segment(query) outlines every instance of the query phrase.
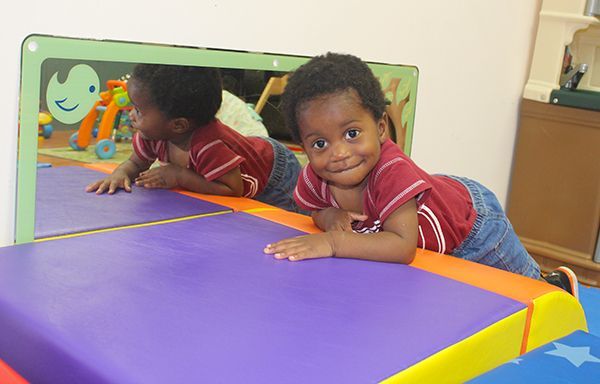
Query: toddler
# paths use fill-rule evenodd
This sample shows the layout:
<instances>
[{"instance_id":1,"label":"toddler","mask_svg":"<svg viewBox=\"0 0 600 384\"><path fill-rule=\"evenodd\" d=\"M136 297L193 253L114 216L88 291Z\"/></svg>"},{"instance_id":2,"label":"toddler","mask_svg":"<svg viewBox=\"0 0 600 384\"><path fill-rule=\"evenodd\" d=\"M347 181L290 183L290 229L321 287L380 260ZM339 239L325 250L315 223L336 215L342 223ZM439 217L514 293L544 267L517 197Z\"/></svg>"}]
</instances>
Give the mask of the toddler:
<instances>
[{"instance_id":1,"label":"toddler","mask_svg":"<svg viewBox=\"0 0 600 384\"><path fill-rule=\"evenodd\" d=\"M301 166L292 151L278 141L265 137L245 137L215 118L222 101L222 85L218 69L201 67L145 64L137 64L128 83L128 93L134 107L130 114L132 127L135 132L132 142L134 150L130 158L118 166L111 175L88 185L85 191L112 194L119 188L131 193L132 182L143 188L180 188L199 193L252 198L291 211L299 211L293 199L293 191ZM160 166L149 168L155 160L159 160Z\"/></svg>"},{"instance_id":2,"label":"toddler","mask_svg":"<svg viewBox=\"0 0 600 384\"><path fill-rule=\"evenodd\" d=\"M494 194L478 182L462 177L429 174L420 168L386 136L385 100L379 83L367 65L358 58L350 55L329 53L313 58L293 73L282 97L285 118L295 140L301 144L309 159L298 180L294 195L299 207L312 211L314 223L325 232L283 240L267 246L264 251L279 259L297 260L333 256L410 264L419 247L477 262L537 279L541 278L539 267L520 242ZM544 278L577 296L577 279L570 269L561 267Z\"/></svg>"}]
</instances>

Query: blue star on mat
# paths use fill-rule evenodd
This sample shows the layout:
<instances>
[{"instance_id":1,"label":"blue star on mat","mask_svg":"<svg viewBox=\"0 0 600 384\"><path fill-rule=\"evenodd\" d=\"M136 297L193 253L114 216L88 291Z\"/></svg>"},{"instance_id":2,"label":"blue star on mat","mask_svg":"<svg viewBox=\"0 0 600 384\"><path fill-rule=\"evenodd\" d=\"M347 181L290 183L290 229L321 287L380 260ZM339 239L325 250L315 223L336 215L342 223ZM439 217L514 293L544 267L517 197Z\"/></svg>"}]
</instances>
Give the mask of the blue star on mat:
<instances>
[{"instance_id":1,"label":"blue star on mat","mask_svg":"<svg viewBox=\"0 0 600 384\"><path fill-rule=\"evenodd\" d=\"M509 383L514 384L585 383L597 383L600 376L600 337L579 330L560 339L543 345L496 368L473 379L468 383L486 384Z\"/></svg>"},{"instance_id":2,"label":"blue star on mat","mask_svg":"<svg viewBox=\"0 0 600 384\"><path fill-rule=\"evenodd\" d=\"M587 362L596 363L600 363L600 359L590 353L590 347L573 347L563 344L556 342L551 343L554 345L556 349L551 351L543 352L546 354L552 355L565 358L572 364L577 367L580 367L583 363Z\"/></svg>"}]
</instances>

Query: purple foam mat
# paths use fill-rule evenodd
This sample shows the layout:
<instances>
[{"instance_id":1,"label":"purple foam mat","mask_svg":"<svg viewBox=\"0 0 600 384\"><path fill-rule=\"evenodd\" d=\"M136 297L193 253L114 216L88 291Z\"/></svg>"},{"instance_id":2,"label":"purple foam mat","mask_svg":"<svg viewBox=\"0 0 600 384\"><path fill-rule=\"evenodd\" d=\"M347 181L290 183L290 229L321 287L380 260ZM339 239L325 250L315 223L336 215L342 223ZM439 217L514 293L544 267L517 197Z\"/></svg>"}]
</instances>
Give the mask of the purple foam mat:
<instances>
[{"instance_id":1,"label":"purple foam mat","mask_svg":"<svg viewBox=\"0 0 600 384\"><path fill-rule=\"evenodd\" d=\"M89 383L112 382L171 383L183 382L306 383L328 382L361 383L380 381L406 368L524 308L523 304L496 294L405 265L332 258L295 262L276 260L262 251L265 244L301 233L293 229L241 212L138 228L132 228L65 239L0 248L0 357L31 382Z\"/></svg>"},{"instance_id":2,"label":"purple foam mat","mask_svg":"<svg viewBox=\"0 0 600 384\"><path fill-rule=\"evenodd\" d=\"M216 212L231 211L227 207L180 194L174 191L159 189L147 189L134 187L130 194L120 189L115 195L86 193L85 188L89 183L107 177L105 173L77 166L38 169L37 174L35 221L34 238L43 238L68 234L158 221Z\"/></svg>"}]
</instances>

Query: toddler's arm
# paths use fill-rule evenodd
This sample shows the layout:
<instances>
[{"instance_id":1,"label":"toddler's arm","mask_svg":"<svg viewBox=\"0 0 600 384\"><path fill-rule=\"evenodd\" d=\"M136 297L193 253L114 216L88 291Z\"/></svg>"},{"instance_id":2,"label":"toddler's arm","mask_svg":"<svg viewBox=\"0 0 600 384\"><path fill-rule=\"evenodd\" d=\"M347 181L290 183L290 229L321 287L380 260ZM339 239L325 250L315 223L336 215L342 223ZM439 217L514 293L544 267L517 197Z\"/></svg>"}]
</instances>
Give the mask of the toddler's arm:
<instances>
[{"instance_id":1,"label":"toddler's arm","mask_svg":"<svg viewBox=\"0 0 600 384\"><path fill-rule=\"evenodd\" d=\"M279 259L288 259L293 261L311 258L328 257L332 256L380 261L395 262L408 264L412 261L416 252L418 229L416 201L412 199L392 212L383 225L383 231L370 234L362 234L338 230L286 239L273 244L269 244L265 249L265 253L272 254Z\"/></svg>"},{"instance_id":2,"label":"toddler's arm","mask_svg":"<svg viewBox=\"0 0 600 384\"><path fill-rule=\"evenodd\" d=\"M157 167L143 172L134 180L137 186L148 188L172 188L179 187L194 192L208 194L228 196L241 196L243 192L243 181L241 176L241 172L239 167L234 168L217 179L210 181L188 168L182 167L175 164L166 164L168 165Z\"/></svg>"},{"instance_id":3,"label":"toddler's arm","mask_svg":"<svg viewBox=\"0 0 600 384\"><path fill-rule=\"evenodd\" d=\"M118 166L112 173L112 174L103 179L93 182L86 186L86 192L96 192L96 194L101 194L107 191L108 194L113 194L118 188L122 188L127 192L131 192L131 182L140 172L149 168L151 164L146 162L138 157L134 152L130 157L130 158Z\"/></svg>"}]
</instances>

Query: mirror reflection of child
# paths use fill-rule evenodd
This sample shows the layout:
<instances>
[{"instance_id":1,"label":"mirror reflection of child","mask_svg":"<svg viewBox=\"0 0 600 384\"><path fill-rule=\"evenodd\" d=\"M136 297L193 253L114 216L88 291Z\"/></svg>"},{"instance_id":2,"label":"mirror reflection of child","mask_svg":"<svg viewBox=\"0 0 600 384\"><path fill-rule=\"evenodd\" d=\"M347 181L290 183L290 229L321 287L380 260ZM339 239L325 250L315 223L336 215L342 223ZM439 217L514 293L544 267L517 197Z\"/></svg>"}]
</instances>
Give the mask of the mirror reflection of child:
<instances>
[{"instance_id":1,"label":"mirror reflection of child","mask_svg":"<svg viewBox=\"0 0 600 384\"><path fill-rule=\"evenodd\" d=\"M300 207L311 211L315 224L325 232L282 240L266 246L265 252L279 259L299 260L332 256L409 264L414 259L417 247L451 255L537 279L541 278L539 267L520 242L502 208L493 193L478 182L462 177L429 174L420 168L386 136L385 100L379 83L367 65L355 56L331 53L311 59L291 75L282 98L285 120L296 141L300 142L309 159L300 176L295 192L296 201ZM561 268L547 276L548 281L577 296L577 279L569 268Z\"/></svg>"},{"instance_id":2,"label":"mirror reflection of child","mask_svg":"<svg viewBox=\"0 0 600 384\"><path fill-rule=\"evenodd\" d=\"M134 150L130 158L118 166L112 174L87 186L85 191L112 194L121 188L130 193L134 182L136 186L147 188L180 188L199 193L230 196L242 196L255 199L287 210L299 211L293 199L293 190L301 168L298 161L290 149L273 139L266 137L245 137L215 118L222 101L222 85L218 69L201 67L142 64L137 64L128 83L128 92L134 107L130 114L131 123L135 133L132 140ZM156 159L162 165L150 168Z\"/></svg>"}]
</instances>

